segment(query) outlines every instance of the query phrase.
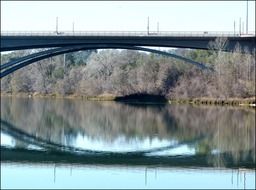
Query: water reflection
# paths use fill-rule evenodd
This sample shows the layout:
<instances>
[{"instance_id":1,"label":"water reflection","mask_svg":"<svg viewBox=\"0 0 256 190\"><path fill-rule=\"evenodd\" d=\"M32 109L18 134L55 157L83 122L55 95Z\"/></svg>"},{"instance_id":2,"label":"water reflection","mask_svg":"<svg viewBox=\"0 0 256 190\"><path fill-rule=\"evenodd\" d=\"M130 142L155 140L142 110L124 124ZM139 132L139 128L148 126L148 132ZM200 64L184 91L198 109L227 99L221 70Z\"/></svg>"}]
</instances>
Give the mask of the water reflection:
<instances>
[{"instance_id":1,"label":"water reflection","mask_svg":"<svg viewBox=\"0 0 256 190\"><path fill-rule=\"evenodd\" d=\"M44 189L47 188L66 188L125 188L168 188L172 188L176 189L181 188L189 188L204 189L208 188L217 189L255 189L255 176L254 171L247 170L215 169L192 169L172 168L150 167L133 167L109 166L68 165L56 164L45 164L3 163L1 173L1 187L14 189L17 188L29 188L34 189L39 187ZM33 176L33 180L30 179L25 176ZM15 178L15 184L13 181Z\"/></svg>"},{"instance_id":2,"label":"water reflection","mask_svg":"<svg viewBox=\"0 0 256 190\"><path fill-rule=\"evenodd\" d=\"M38 143L38 139L66 147L72 147L85 150L115 152L138 152L142 153L146 156L174 156L181 155L200 160L199 157L203 155L207 156L206 162L216 166L228 167L230 161L238 166L252 167L255 163L255 110L250 110L227 107L196 107L185 105L132 105L110 102L88 102L80 100L46 99L1 98L1 120L10 124L14 127L34 137L30 143L26 140L28 137L21 139L13 139L15 147L31 148L32 144Z\"/></svg>"}]
</instances>

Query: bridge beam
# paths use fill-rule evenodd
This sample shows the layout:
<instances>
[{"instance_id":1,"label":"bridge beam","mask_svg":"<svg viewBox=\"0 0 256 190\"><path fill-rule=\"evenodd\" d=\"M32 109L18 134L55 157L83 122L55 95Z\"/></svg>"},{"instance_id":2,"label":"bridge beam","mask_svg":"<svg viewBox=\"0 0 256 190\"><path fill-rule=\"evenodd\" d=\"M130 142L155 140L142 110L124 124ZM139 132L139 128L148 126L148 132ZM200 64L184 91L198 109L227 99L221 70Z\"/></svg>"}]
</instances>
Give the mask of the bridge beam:
<instances>
[{"instance_id":1,"label":"bridge beam","mask_svg":"<svg viewBox=\"0 0 256 190\"><path fill-rule=\"evenodd\" d=\"M43 48L60 47L64 47L76 45L82 45L113 44L118 45L141 46L164 47L184 48L199 49L209 50L209 42L214 41L218 36L167 36L69 36L57 35L55 36L1 36L1 46L0 51L7 51L27 49ZM231 37L227 37L228 43L226 47L222 50L232 52L238 43L243 51L246 47L251 53L255 47L255 36L246 37L235 36Z\"/></svg>"}]
</instances>

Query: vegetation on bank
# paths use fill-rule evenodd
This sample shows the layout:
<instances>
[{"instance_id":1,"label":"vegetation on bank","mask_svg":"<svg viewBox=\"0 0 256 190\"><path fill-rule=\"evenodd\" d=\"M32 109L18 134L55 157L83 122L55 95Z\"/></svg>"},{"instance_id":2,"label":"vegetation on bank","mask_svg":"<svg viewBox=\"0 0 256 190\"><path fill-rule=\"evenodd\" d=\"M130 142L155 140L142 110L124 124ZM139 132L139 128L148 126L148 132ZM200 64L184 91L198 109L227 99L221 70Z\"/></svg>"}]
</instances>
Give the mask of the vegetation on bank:
<instances>
[{"instance_id":1,"label":"vegetation on bank","mask_svg":"<svg viewBox=\"0 0 256 190\"><path fill-rule=\"evenodd\" d=\"M243 98L245 99L238 98L220 99L207 98L203 98L187 99L173 99L169 100L169 103L187 104L205 105L223 105L240 106L251 106L255 107L256 103L256 97L251 97L253 98Z\"/></svg>"},{"instance_id":2,"label":"vegetation on bank","mask_svg":"<svg viewBox=\"0 0 256 190\"><path fill-rule=\"evenodd\" d=\"M184 104L203 105L207 105L228 106L241 106L256 107L256 97L246 98L233 98L225 99L203 98L185 99L179 98L173 99L167 99L162 96L156 97L158 96L153 96L150 98L145 98L144 96L140 97L136 97L136 98L128 96L120 96L120 97L108 94L105 94L97 96L93 96L71 95L67 95L63 96L56 94L42 94L34 93L36 94L24 93L18 93L14 95L9 93L1 93L2 98L3 97L12 97L33 98L47 98L76 99L80 99L88 101L110 101L125 102L135 104L142 104L140 103L147 104L157 104L161 103L176 104Z\"/></svg>"},{"instance_id":3,"label":"vegetation on bank","mask_svg":"<svg viewBox=\"0 0 256 190\"><path fill-rule=\"evenodd\" d=\"M154 96L164 97L172 102L185 102L215 104L240 104L243 99L250 98L249 104L255 104L255 54L242 53L238 44L236 50L231 53L221 51L229 41L223 38L218 38L215 42L210 42L209 47L215 50L171 50L172 52L202 63L214 68L214 72L207 70L201 70L195 66L176 59L155 54L128 50L83 51L57 56L37 62L1 79L1 94L10 94L14 95L23 94L28 94L31 96L48 96L83 97L87 99L101 100L103 99L112 100L118 97L128 97L133 94L141 95L146 94ZM1 55L1 65L11 60L31 53L32 50L24 50Z\"/></svg>"}]
</instances>

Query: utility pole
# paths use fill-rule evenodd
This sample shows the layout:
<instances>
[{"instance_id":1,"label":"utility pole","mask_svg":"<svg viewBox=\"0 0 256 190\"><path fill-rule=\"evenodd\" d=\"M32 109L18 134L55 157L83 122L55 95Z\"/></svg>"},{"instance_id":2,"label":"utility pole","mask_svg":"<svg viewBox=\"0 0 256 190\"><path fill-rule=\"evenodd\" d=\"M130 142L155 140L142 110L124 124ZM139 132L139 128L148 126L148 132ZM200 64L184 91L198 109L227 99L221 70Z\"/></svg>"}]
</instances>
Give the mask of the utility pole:
<instances>
[{"instance_id":1,"label":"utility pole","mask_svg":"<svg viewBox=\"0 0 256 190\"><path fill-rule=\"evenodd\" d=\"M148 17L147 30L148 36L149 34L149 17Z\"/></svg>"},{"instance_id":2,"label":"utility pole","mask_svg":"<svg viewBox=\"0 0 256 190\"><path fill-rule=\"evenodd\" d=\"M73 21L72 25L73 35L74 33L74 23Z\"/></svg>"},{"instance_id":3,"label":"utility pole","mask_svg":"<svg viewBox=\"0 0 256 190\"><path fill-rule=\"evenodd\" d=\"M56 33L58 33L58 17L56 17Z\"/></svg>"},{"instance_id":4,"label":"utility pole","mask_svg":"<svg viewBox=\"0 0 256 190\"><path fill-rule=\"evenodd\" d=\"M244 34L244 22L242 22L242 34Z\"/></svg>"},{"instance_id":5,"label":"utility pole","mask_svg":"<svg viewBox=\"0 0 256 190\"><path fill-rule=\"evenodd\" d=\"M159 22L157 22L157 33L159 33Z\"/></svg>"},{"instance_id":6,"label":"utility pole","mask_svg":"<svg viewBox=\"0 0 256 190\"><path fill-rule=\"evenodd\" d=\"M234 22L234 36L236 32L235 31L235 19Z\"/></svg>"},{"instance_id":7,"label":"utility pole","mask_svg":"<svg viewBox=\"0 0 256 190\"><path fill-rule=\"evenodd\" d=\"M248 34L248 0L247 1L247 5L246 18L246 34Z\"/></svg>"},{"instance_id":8,"label":"utility pole","mask_svg":"<svg viewBox=\"0 0 256 190\"><path fill-rule=\"evenodd\" d=\"M239 23L239 33L241 36L241 18L240 16Z\"/></svg>"}]
</instances>

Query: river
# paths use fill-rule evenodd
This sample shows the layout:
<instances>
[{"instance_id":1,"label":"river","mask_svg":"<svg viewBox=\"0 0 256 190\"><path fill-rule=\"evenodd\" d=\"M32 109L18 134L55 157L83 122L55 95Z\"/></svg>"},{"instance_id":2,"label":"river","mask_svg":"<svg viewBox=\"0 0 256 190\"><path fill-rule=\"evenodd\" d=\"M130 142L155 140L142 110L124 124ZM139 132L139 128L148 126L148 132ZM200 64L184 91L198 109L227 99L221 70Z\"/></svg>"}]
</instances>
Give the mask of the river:
<instances>
[{"instance_id":1,"label":"river","mask_svg":"<svg viewBox=\"0 0 256 190\"><path fill-rule=\"evenodd\" d=\"M106 101L90 101L65 99L1 97L1 188L8 188L229 188L240 189L255 188L255 109L234 107L204 106L160 104L134 104Z\"/></svg>"}]
</instances>

